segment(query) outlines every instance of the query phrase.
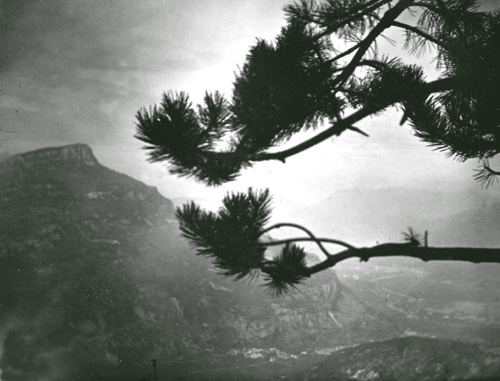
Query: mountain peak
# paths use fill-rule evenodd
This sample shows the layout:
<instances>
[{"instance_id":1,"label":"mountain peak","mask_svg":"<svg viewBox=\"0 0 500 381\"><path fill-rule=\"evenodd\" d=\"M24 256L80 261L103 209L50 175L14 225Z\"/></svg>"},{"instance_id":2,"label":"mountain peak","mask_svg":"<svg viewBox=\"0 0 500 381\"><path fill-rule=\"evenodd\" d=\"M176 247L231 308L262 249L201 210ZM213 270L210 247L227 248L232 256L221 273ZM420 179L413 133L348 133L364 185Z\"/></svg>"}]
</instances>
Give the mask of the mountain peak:
<instances>
[{"instance_id":1,"label":"mountain peak","mask_svg":"<svg viewBox=\"0 0 500 381\"><path fill-rule=\"evenodd\" d=\"M91 148L85 144L74 144L65 146L44 148L20 154L10 157L5 160L5 164L18 165L25 167L53 165L58 163L71 161L79 163L80 165L91 166L99 165L99 163L95 157Z\"/></svg>"}]
</instances>

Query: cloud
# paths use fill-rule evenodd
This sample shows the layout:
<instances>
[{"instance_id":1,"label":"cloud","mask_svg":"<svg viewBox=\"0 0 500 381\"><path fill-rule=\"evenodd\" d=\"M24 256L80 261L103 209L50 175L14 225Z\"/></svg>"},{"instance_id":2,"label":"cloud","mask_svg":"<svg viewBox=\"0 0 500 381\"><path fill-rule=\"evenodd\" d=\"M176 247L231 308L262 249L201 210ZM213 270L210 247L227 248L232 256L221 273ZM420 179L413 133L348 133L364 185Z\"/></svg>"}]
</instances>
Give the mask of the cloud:
<instances>
[{"instance_id":1,"label":"cloud","mask_svg":"<svg viewBox=\"0 0 500 381\"><path fill-rule=\"evenodd\" d=\"M79 0L0 0L0 124L16 131L16 136L8 142L14 152L27 147L80 142L105 144L134 149L142 145L133 136L135 132L135 113L139 108L159 101L162 91L189 91L194 101L201 99L206 88L227 90L231 85L234 69L244 58L248 45L254 41L256 30L247 25L252 24L266 37L270 37L277 31L276 20L283 18L280 9L286 0L275 1L271 8L267 0L233 2L228 0L213 2L206 0L193 0L186 2L167 0L151 0L138 2L134 0L83 1Z\"/></svg>"},{"instance_id":2,"label":"cloud","mask_svg":"<svg viewBox=\"0 0 500 381\"><path fill-rule=\"evenodd\" d=\"M123 152L135 152L142 144L134 138L134 115L139 108L158 102L164 90L187 91L194 102L199 101L206 89L230 92L235 68L243 63L249 47L257 37L272 39L284 23L282 8L290 0L191 0L182 2L177 0L0 0L0 124L18 132L9 142L9 146L35 148L48 145L80 142L107 147L110 152L120 152L120 159L108 162L119 164L122 171L134 168L134 176L151 171L145 178L156 179L163 168L154 167ZM404 146L416 152L423 152L408 133L406 139L385 129L376 129L381 133L375 134L367 128L372 137L367 139L352 135L343 136L328 149L320 147L309 156L305 153L285 166L259 164L255 171L247 171L239 183L244 187L253 182L263 184L304 172L301 160L318 160L318 152L332 159L319 176L306 168L304 187L322 189L351 180L351 172L360 171L359 177L375 169L366 169L358 163L371 160L368 154L361 155L366 149L383 152L388 147ZM175 183L180 189L203 189L184 179ZM173 182L172 177L166 174L162 183ZM339 147L349 147L350 152ZM355 164L347 162L352 157ZM391 121L392 129L397 122Z\"/></svg>"},{"instance_id":3,"label":"cloud","mask_svg":"<svg viewBox=\"0 0 500 381\"><path fill-rule=\"evenodd\" d=\"M9 95L5 95L0 98L0 109L7 110L4 112L16 112L20 110L22 111L35 112L40 111L39 105L35 103L24 102L21 98L14 96Z\"/></svg>"},{"instance_id":4,"label":"cloud","mask_svg":"<svg viewBox=\"0 0 500 381\"><path fill-rule=\"evenodd\" d=\"M479 3L481 4L480 9L484 11L491 11L498 10L499 8L499 4L498 0L480 0Z\"/></svg>"}]
</instances>

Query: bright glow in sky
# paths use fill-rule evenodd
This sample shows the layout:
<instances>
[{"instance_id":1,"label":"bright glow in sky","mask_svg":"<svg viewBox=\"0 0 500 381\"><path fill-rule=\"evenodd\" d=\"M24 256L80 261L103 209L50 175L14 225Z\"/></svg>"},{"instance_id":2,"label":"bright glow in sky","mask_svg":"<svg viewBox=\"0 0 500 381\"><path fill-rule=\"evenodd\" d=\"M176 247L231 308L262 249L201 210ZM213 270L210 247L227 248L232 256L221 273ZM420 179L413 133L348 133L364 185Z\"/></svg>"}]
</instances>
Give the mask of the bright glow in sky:
<instances>
[{"instance_id":1,"label":"bright glow in sky","mask_svg":"<svg viewBox=\"0 0 500 381\"><path fill-rule=\"evenodd\" d=\"M480 189L471 177L477 162L459 163L431 150L412 136L411 129L398 126L400 116L393 111L378 118L365 120L358 126L370 134L370 139L349 131L334 141L327 141L309 151L289 159L286 163L262 163L244 172L238 181L216 189L208 189L190 179L180 179L170 175L163 165L147 163L139 141L133 138L136 110L159 101L163 90L187 91L195 102L199 101L206 90L219 90L230 96L231 85L237 66L242 64L249 47L258 38L272 39L284 23L282 8L289 0L143 0L116 0L98 1L66 0L0 0L0 126L14 133L4 133L1 149L13 153L48 146L76 143L89 143L103 165L157 186L166 197L220 198L227 190L245 190L250 186L257 188L270 187L275 196L276 207L286 207L288 200L305 203L328 197L335 189L401 187L439 189ZM494 186L488 192L499 191Z\"/></svg>"}]
</instances>

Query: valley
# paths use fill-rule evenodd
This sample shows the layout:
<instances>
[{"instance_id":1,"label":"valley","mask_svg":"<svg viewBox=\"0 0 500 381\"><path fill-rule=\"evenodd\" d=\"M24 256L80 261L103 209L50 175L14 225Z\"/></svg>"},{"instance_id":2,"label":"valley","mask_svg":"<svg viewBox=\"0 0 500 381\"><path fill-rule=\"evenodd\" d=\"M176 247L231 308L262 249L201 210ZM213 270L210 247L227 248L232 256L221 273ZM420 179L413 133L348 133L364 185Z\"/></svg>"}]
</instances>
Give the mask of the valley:
<instances>
[{"instance_id":1,"label":"valley","mask_svg":"<svg viewBox=\"0 0 500 381\"><path fill-rule=\"evenodd\" d=\"M363 378L352 369L368 369L369 353L387 352L387 358L393 358L397 348L410 348L411 361L423 361L424 367L442 366L444 352L465 362L473 354L480 375L488 376L498 370L496 361L481 365L480 360L493 356L500 346L498 266L459 264L426 264L419 261L378 259L367 263L347 261L304 282L295 293L276 298L266 292L261 281L235 281L221 276L209 261L197 256L180 236L174 215L174 205L155 189L101 165L87 145L73 145L35 151L5 159L0 164L0 320L0 367L1 381L126 380L135 381L148 376L152 369L151 359L157 359L158 380L230 380L301 379L308 371L334 372L323 363L344 364L348 356L356 361L335 375L338 379ZM435 346L439 364L422 360L423 350ZM378 367L366 375L384 375ZM387 372L389 379L399 374L394 369ZM401 366L414 366L404 360Z\"/></svg>"}]
</instances>

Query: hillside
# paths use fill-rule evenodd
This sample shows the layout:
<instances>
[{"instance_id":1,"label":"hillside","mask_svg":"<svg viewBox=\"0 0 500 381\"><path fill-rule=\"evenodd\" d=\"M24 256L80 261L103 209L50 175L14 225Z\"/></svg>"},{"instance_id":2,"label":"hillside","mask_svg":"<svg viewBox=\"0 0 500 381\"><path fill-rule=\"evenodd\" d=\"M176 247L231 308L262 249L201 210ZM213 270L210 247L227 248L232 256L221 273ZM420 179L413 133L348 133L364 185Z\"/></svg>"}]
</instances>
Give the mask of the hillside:
<instances>
[{"instance_id":1,"label":"hillside","mask_svg":"<svg viewBox=\"0 0 500 381\"><path fill-rule=\"evenodd\" d=\"M444 262L434 262L424 263L418 259L402 258L373 258L367 263L351 260L338 264L335 269L341 281L348 286L360 299L371 302L393 318L405 331L448 339L487 340L494 345L500 343L500 326L497 318L500 313L500 285L498 279L500 265ZM372 245L376 242L402 241L401 231L411 226L421 233L426 229L429 233L429 245L436 246L498 247L500 226L500 199L483 194L480 189L470 192L446 192L398 188L374 190L347 190L335 192L326 200L320 201L308 208L307 213L295 213L305 218L301 222L320 235L342 239L356 245Z\"/></svg>"},{"instance_id":2,"label":"hillside","mask_svg":"<svg viewBox=\"0 0 500 381\"><path fill-rule=\"evenodd\" d=\"M287 380L306 380L310 381L335 380L372 380L395 381L403 380L411 381L472 380L497 380L500 373L500 349L485 347L477 344L463 343L452 341L412 337L394 339L383 342L366 344L351 348L342 349L328 356L325 360L306 371L299 372L290 376L284 376L274 379Z\"/></svg>"},{"instance_id":3,"label":"hillside","mask_svg":"<svg viewBox=\"0 0 500 381\"><path fill-rule=\"evenodd\" d=\"M237 362L244 368L255 361L246 355L250 348L287 353L314 353L321 348L384 339L399 335L401 331L386 316L358 298L339 282L334 272L327 272L307 283L298 293L277 299L267 294L258 283L236 282L219 276L208 261L196 257L179 235L173 213L173 205L153 188L99 164L88 145L74 145L65 147L49 148L10 157L0 164L0 314L2 338L0 366L2 380L136 380L147 375L151 368L150 358L158 358L160 375L169 374L169 378L205 379L218 362L224 369L224 379L241 378L241 371L228 365ZM278 370L264 366L259 376L247 375L247 379L263 379Z\"/></svg>"}]
</instances>

